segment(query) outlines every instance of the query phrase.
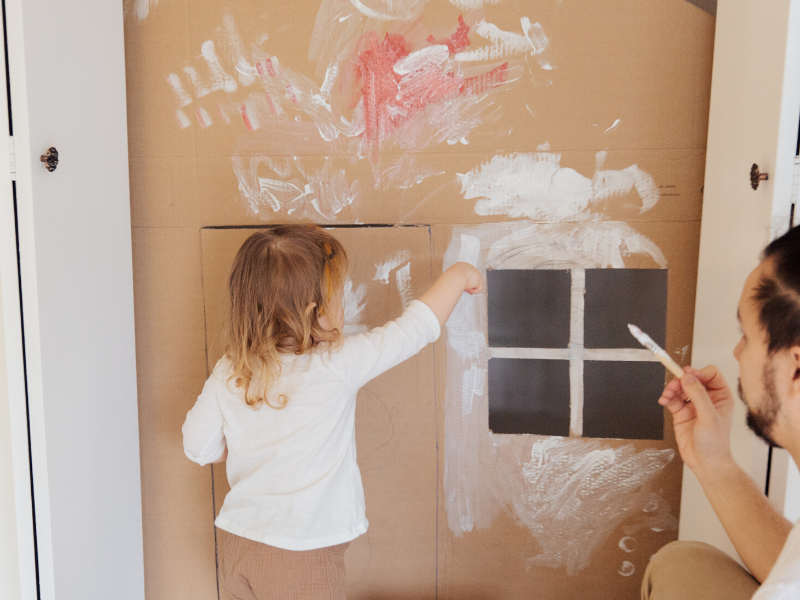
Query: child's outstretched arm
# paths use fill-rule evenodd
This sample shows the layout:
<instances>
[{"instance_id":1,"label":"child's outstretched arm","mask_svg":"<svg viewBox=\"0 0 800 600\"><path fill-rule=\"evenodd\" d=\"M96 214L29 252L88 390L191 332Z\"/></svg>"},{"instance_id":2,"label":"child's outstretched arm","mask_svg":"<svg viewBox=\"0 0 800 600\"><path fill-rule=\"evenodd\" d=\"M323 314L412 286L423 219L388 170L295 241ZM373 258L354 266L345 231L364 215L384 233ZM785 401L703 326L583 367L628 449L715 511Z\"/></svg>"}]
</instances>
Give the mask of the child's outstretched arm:
<instances>
[{"instance_id":1,"label":"child's outstretched arm","mask_svg":"<svg viewBox=\"0 0 800 600\"><path fill-rule=\"evenodd\" d=\"M432 309L439 321L440 327L444 325L458 302L462 293L477 294L482 290L483 282L481 273L472 265L459 261L447 269L419 299Z\"/></svg>"}]
</instances>

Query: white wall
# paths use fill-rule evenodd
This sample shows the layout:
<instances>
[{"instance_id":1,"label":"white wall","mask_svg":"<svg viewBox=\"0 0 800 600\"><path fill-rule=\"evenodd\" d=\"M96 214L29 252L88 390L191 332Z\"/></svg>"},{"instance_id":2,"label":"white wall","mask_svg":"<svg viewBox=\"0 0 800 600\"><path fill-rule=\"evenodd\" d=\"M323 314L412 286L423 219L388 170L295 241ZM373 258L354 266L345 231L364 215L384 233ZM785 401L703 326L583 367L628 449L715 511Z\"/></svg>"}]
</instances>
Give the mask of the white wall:
<instances>
[{"instance_id":1,"label":"white wall","mask_svg":"<svg viewBox=\"0 0 800 600\"><path fill-rule=\"evenodd\" d=\"M19 570L16 507L14 493L14 479L12 459L11 426L6 358L2 294L0 292L0 597L9 600L15 600L21 596Z\"/></svg>"}]
</instances>

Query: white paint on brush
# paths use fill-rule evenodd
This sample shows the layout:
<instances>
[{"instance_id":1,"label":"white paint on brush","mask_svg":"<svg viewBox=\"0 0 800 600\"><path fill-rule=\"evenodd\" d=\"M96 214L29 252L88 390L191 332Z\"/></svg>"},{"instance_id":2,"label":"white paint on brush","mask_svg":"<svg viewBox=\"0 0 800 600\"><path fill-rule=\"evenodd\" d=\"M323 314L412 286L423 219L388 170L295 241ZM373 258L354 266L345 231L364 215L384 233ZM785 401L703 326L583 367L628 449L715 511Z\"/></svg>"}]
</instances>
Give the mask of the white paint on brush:
<instances>
[{"instance_id":1,"label":"white paint on brush","mask_svg":"<svg viewBox=\"0 0 800 600\"><path fill-rule=\"evenodd\" d=\"M366 292L366 284L361 284L355 289L351 278L347 277L344 284L343 298L344 318L344 324L342 332L344 336L354 335L368 331L367 325L361 324L362 314L366 306L365 296Z\"/></svg>"},{"instance_id":2,"label":"white paint on brush","mask_svg":"<svg viewBox=\"0 0 800 600\"><path fill-rule=\"evenodd\" d=\"M478 380L478 370L485 370L491 357L587 360L591 351L601 353L591 359L608 360L610 355L582 348L581 306L572 311L569 349L508 349L487 347L486 295L462 296L445 327L447 385L445 392L444 455L444 499L449 529L457 536L476 529L487 529L502 510L512 511L515 519L530 530L542 551L528 560L530 566L564 567L573 576L588 565L594 552L620 524L628 537L641 528L659 530L676 528L677 521L669 513L669 505L648 489L674 455L674 450L637 450L631 445L616 446L582 438L545 438L529 435L493 435L487 425L488 398L484 380ZM446 269L466 254L475 255L482 269L570 269L573 273L571 302L581 304L583 268L625 267L625 258L636 253L638 266L667 266L658 247L627 224L615 222L537 224L514 222L455 228L442 265ZM527 356L523 352L540 352L542 356ZM572 428L581 427L573 414Z\"/></svg>"},{"instance_id":3,"label":"white paint on brush","mask_svg":"<svg viewBox=\"0 0 800 600\"><path fill-rule=\"evenodd\" d=\"M238 86L237 82L226 72L220 63L213 40L207 40L201 44L201 54L207 64L211 78L211 91L223 90L227 92L233 92L237 90Z\"/></svg>"},{"instance_id":4,"label":"white paint on brush","mask_svg":"<svg viewBox=\"0 0 800 600\"><path fill-rule=\"evenodd\" d=\"M376 265L376 273L373 280L378 281L385 284L389 284L389 276L391 272L402 264L408 262L410 258L410 254L408 250L403 250L395 253L388 259L382 263Z\"/></svg>"},{"instance_id":5,"label":"white paint on brush","mask_svg":"<svg viewBox=\"0 0 800 600\"><path fill-rule=\"evenodd\" d=\"M404 266L399 268L396 273L396 282L398 291L400 295L402 307L405 309L413 299L413 291L411 285L410 262L407 262Z\"/></svg>"},{"instance_id":6,"label":"white paint on brush","mask_svg":"<svg viewBox=\"0 0 800 600\"><path fill-rule=\"evenodd\" d=\"M465 174L456 174L461 186L461 192L465 199L476 199L475 212L480 215L502 215L559 221L591 218L591 204L625 196L635 188L641 201L640 214L650 209L659 201L658 187L652 177L635 165L619 170L600 170L589 178L570 168L561 166L561 154L538 152L496 156Z\"/></svg>"},{"instance_id":7,"label":"white paint on brush","mask_svg":"<svg viewBox=\"0 0 800 600\"><path fill-rule=\"evenodd\" d=\"M179 76L175 73L169 73L166 77L176 96L177 102L179 107L184 107L192 102L191 96L187 93Z\"/></svg>"}]
</instances>

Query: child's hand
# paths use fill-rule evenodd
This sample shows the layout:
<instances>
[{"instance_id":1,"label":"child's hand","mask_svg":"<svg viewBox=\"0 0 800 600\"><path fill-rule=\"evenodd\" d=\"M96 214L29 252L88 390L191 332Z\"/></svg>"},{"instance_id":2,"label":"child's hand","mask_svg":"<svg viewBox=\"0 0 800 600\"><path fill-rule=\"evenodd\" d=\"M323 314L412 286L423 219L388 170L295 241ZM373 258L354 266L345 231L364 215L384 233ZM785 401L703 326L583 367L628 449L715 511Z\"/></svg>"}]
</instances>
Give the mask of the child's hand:
<instances>
[{"instance_id":1,"label":"child's hand","mask_svg":"<svg viewBox=\"0 0 800 600\"><path fill-rule=\"evenodd\" d=\"M437 317L441 325L445 323L464 292L474 295L482 291L483 287L482 275L475 267L467 263L459 262L449 267L419 299L429 306Z\"/></svg>"},{"instance_id":2,"label":"child's hand","mask_svg":"<svg viewBox=\"0 0 800 600\"><path fill-rule=\"evenodd\" d=\"M457 263L453 266L460 268L464 273L466 281L464 291L472 295L474 295L481 292L483 288L483 281L482 274L473 266L470 263Z\"/></svg>"}]
</instances>

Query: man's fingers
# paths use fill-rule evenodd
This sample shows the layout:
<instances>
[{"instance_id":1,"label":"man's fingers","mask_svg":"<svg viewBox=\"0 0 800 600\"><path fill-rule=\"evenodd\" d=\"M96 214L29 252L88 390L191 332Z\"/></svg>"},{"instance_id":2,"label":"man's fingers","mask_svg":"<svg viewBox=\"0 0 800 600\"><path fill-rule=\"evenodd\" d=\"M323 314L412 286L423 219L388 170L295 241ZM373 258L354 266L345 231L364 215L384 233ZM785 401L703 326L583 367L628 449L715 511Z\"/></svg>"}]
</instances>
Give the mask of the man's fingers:
<instances>
[{"instance_id":1,"label":"man's fingers","mask_svg":"<svg viewBox=\"0 0 800 600\"><path fill-rule=\"evenodd\" d=\"M694 372L687 372L681 379L681 385L684 392L692 402L699 417L702 418L711 416L716 412L706 389Z\"/></svg>"}]
</instances>

